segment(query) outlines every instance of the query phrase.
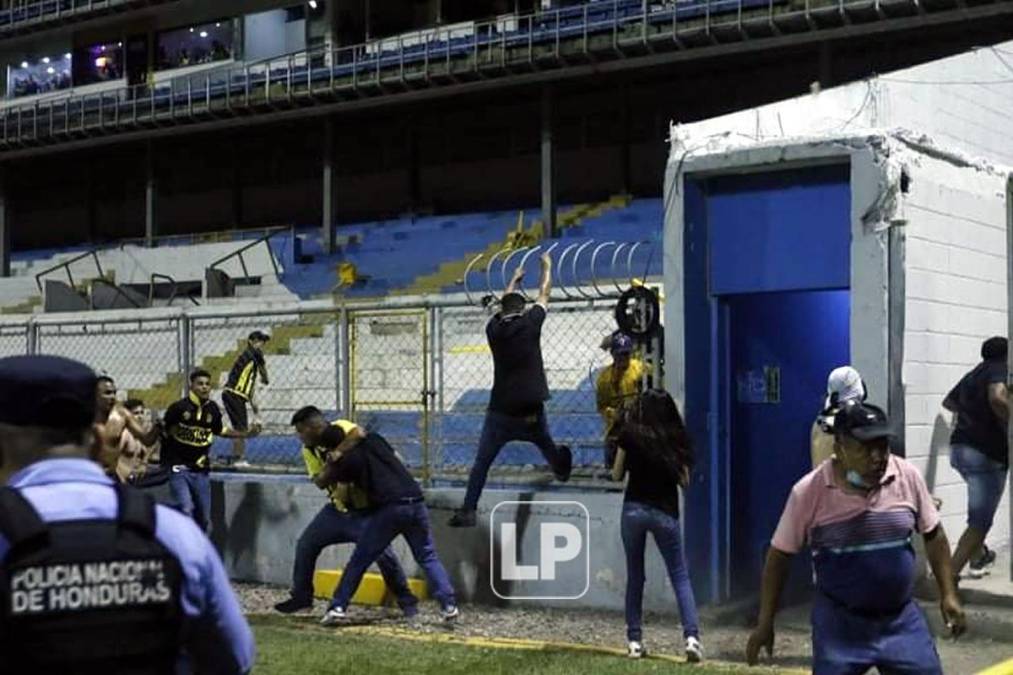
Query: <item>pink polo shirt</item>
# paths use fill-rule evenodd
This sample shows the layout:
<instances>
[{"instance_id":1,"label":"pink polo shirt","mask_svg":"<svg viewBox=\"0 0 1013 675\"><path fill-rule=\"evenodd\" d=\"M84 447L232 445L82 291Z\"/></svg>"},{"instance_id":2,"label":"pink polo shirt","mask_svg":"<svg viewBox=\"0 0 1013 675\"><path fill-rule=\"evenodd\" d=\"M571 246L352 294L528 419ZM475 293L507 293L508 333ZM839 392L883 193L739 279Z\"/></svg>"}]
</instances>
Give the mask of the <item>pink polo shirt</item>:
<instances>
[{"instance_id":1,"label":"pink polo shirt","mask_svg":"<svg viewBox=\"0 0 1013 675\"><path fill-rule=\"evenodd\" d=\"M878 487L866 494L843 489L835 484L833 460L827 460L795 484L771 542L775 548L790 554L798 553L807 543L811 550L817 590L837 604L854 610L894 612L911 601L916 573L912 536L915 532L928 533L939 525L939 517L922 477L915 467L902 458L890 455L885 473Z\"/></svg>"},{"instance_id":2,"label":"pink polo shirt","mask_svg":"<svg viewBox=\"0 0 1013 675\"><path fill-rule=\"evenodd\" d=\"M827 460L797 482L792 490L772 540L772 545L783 552L793 554L799 552L805 544L820 544L819 537L813 542L813 531L833 529L827 526L848 522L867 513L885 513L907 511L915 516L918 532L925 533L932 531L939 523L940 519L923 478L917 469L904 459L891 454L879 488L865 495L840 488L835 484L832 459ZM859 544L859 541L846 542L842 544Z\"/></svg>"}]
</instances>

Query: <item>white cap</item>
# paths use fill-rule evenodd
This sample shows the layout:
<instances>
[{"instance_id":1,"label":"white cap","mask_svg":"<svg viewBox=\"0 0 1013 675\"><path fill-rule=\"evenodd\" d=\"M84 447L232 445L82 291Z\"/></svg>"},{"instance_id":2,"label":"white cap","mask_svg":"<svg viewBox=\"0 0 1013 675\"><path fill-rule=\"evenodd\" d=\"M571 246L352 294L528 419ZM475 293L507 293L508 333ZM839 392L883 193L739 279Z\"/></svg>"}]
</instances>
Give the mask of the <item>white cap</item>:
<instances>
[{"instance_id":1,"label":"white cap","mask_svg":"<svg viewBox=\"0 0 1013 675\"><path fill-rule=\"evenodd\" d=\"M828 377L826 409L835 407L849 401L863 401L866 397L866 389L860 375L857 370L850 366L843 366L833 370ZM836 406L833 405L833 401L836 397Z\"/></svg>"}]
</instances>

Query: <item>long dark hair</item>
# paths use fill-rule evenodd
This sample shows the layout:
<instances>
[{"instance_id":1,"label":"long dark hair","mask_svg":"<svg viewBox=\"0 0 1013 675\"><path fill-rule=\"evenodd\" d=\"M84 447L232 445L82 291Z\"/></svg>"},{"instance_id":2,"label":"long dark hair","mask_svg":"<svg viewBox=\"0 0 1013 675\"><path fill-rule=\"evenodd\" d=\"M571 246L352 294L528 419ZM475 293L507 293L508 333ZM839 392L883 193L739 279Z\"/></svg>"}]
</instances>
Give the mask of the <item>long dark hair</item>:
<instances>
[{"instance_id":1,"label":"long dark hair","mask_svg":"<svg viewBox=\"0 0 1013 675\"><path fill-rule=\"evenodd\" d=\"M644 458L669 466L681 477L693 468L694 458L689 436L677 405L669 393L663 389L655 388L644 391L628 410L622 431L632 435L636 440L636 447L648 456Z\"/></svg>"}]
</instances>

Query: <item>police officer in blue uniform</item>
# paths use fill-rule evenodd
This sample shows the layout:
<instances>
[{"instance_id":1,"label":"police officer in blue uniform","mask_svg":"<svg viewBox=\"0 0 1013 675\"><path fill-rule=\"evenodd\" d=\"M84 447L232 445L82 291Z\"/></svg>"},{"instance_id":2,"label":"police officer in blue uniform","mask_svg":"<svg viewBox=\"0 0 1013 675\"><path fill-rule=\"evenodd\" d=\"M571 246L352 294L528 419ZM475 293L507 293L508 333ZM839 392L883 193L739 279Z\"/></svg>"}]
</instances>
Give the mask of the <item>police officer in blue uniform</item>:
<instances>
[{"instance_id":1,"label":"police officer in blue uniform","mask_svg":"<svg viewBox=\"0 0 1013 675\"><path fill-rule=\"evenodd\" d=\"M54 356L0 358L0 485L0 544L0 670L11 673L108 675L118 673L170 674L184 672L235 674L251 671L254 658L253 638L216 551L191 519L153 501L131 488L114 484L89 457L95 408L96 375L84 364Z\"/></svg>"}]
</instances>

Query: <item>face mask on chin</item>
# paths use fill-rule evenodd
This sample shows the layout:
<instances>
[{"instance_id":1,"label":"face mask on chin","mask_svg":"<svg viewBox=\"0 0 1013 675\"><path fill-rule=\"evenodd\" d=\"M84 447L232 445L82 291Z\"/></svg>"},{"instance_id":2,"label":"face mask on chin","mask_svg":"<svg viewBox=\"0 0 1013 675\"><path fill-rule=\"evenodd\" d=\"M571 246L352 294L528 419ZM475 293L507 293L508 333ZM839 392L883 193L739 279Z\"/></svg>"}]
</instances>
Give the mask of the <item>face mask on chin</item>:
<instances>
[{"instance_id":1,"label":"face mask on chin","mask_svg":"<svg viewBox=\"0 0 1013 675\"><path fill-rule=\"evenodd\" d=\"M860 489L868 489L869 487L865 482L861 475L855 469L851 469L846 472L846 481L853 487Z\"/></svg>"}]
</instances>

